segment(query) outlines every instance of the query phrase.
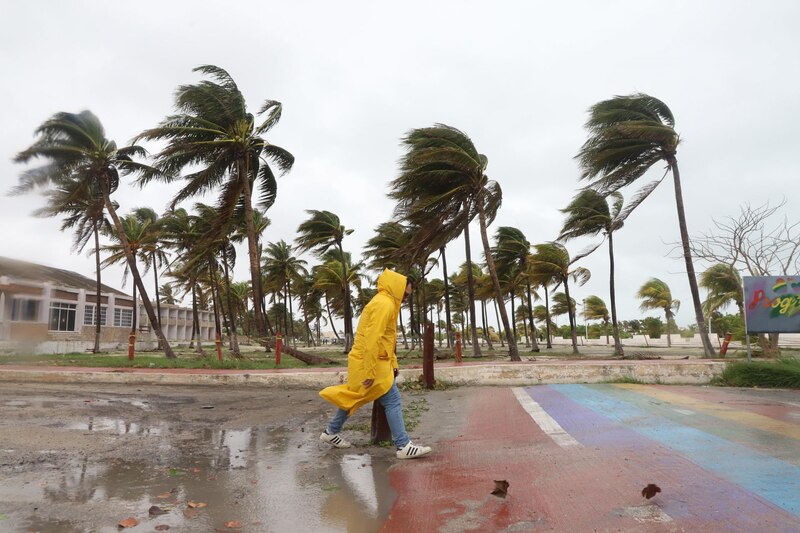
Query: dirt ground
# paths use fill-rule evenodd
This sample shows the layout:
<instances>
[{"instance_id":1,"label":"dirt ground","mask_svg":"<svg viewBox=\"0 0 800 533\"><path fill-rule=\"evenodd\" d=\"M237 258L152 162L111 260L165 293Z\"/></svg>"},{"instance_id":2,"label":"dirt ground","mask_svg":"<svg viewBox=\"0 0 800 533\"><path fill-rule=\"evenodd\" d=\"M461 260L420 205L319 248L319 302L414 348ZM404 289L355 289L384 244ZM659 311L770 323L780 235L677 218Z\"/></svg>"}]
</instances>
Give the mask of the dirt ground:
<instances>
[{"instance_id":1,"label":"dirt ground","mask_svg":"<svg viewBox=\"0 0 800 533\"><path fill-rule=\"evenodd\" d=\"M117 532L119 521L133 517L139 524L125 531L154 531L160 525L174 531L375 531L384 520L395 500L386 471L397 466L392 447L368 446L370 409L362 409L347 423L345 434L356 446L347 450L334 450L317 439L332 410L313 390L281 390L244 387L233 390L210 387L64 385L1 383L0 392L0 531L77 532ZM413 401L420 424L410 435L428 442L448 433L448 424L432 424L427 410L431 407L455 417L456 410L448 406L467 389L441 392L403 394L407 405Z\"/></svg>"}]
</instances>

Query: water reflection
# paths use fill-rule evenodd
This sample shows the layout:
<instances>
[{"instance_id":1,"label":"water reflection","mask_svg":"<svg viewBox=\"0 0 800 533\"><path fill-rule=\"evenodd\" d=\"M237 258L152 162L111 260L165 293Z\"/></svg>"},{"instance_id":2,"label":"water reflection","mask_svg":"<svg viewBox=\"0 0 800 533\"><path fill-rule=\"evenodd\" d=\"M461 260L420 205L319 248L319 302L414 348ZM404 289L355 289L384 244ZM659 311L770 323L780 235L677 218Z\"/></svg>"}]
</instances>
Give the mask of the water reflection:
<instances>
[{"instance_id":1,"label":"water reflection","mask_svg":"<svg viewBox=\"0 0 800 533\"><path fill-rule=\"evenodd\" d=\"M79 506L91 515L90 529L73 528L62 522L43 522L40 515L32 512L25 522L28 529L39 531L116 531L116 521L127 516L136 516L143 531L152 530L157 523L188 531L212 531L231 519L243 522L245 531L345 531L357 533L377 530L391 507L394 495L388 484L389 453L375 447L376 457L366 454L343 454L320 443L313 434L300 431L298 426L252 427L230 429L196 428L162 421L148 426L120 419L91 417L88 421L69 425L69 428L120 435L141 435L158 436L161 446L171 452L162 456L155 454L143 461L98 461L89 456L76 460L69 466L46 476L46 483L31 490L29 501L45 501L53 505ZM183 515L188 500L208 503L193 519ZM163 517L149 517L147 511L151 505L175 507Z\"/></svg>"}]
</instances>

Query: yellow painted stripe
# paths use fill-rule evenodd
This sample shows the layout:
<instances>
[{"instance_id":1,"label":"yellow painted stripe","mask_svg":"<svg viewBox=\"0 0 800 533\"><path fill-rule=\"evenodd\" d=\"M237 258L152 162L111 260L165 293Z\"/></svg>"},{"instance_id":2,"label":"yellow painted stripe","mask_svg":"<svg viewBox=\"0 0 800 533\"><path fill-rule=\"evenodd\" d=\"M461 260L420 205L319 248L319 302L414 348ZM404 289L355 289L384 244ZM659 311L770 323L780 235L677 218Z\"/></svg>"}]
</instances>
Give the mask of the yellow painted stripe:
<instances>
[{"instance_id":1,"label":"yellow painted stripe","mask_svg":"<svg viewBox=\"0 0 800 533\"><path fill-rule=\"evenodd\" d=\"M631 384L615 384L616 387L633 391L672 404L683 406L722 419L746 425L750 427L800 440L800 426L748 411L740 410L728 407L722 404L707 402L679 394L651 388L645 385Z\"/></svg>"}]
</instances>

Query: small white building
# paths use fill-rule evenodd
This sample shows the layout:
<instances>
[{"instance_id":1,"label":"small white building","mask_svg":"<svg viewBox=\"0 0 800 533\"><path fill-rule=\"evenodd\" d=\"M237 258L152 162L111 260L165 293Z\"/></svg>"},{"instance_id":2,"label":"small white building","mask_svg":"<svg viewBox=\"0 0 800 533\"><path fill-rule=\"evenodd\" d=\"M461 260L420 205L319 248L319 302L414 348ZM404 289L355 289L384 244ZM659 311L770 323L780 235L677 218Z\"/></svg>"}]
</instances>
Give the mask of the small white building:
<instances>
[{"instance_id":1,"label":"small white building","mask_svg":"<svg viewBox=\"0 0 800 533\"><path fill-rule=\"evenodd\" d=\"M0 347L7 351L34 353L63 353L87 351L93 349L97 320L101 326L100 350L126 349L133 322L134 307L139 309L137 348L142 349L156 346L154 334L140 302L135 306L131 295L102 284L97 312L96 280L70 271L0 256ZM192 310L172 305L162 305L162 322L167 339L171 341L191 340ZM200 340L213 340L214 325L213 314L209 311L200 311Z\"/></svg>"}]
</instances>

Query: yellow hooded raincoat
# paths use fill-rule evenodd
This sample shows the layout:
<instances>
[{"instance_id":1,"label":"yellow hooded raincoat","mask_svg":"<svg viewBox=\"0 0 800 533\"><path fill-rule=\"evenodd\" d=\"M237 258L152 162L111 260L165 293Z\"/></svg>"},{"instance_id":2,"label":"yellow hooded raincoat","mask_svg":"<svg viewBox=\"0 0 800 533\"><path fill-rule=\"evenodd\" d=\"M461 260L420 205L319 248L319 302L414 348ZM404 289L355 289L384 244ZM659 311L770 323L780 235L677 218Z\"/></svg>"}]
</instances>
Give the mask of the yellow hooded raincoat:
<instances>
[{"instance_id":1,"label":"yellow hooded raincoat","mask_svg":"<svg viewBox=\"0 0 800 533\"><path fill-rule=\"evenodd\" d=\"M394 379L393 369L398 367L395 351L397 335L396 325L407 282L407 277L387 269L379 277L377 283L378 292L365 307L359 321L353 347L348 356L348 375L346 384L328 387L319 392L321 397L352 415L358 408L383 396L392 386ZM374 384L366 389L361 383L368 379L374 379Z\"/></svg>"}]
</instances>

